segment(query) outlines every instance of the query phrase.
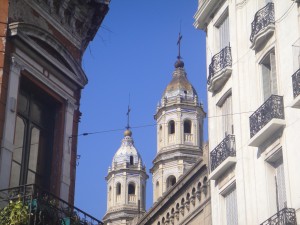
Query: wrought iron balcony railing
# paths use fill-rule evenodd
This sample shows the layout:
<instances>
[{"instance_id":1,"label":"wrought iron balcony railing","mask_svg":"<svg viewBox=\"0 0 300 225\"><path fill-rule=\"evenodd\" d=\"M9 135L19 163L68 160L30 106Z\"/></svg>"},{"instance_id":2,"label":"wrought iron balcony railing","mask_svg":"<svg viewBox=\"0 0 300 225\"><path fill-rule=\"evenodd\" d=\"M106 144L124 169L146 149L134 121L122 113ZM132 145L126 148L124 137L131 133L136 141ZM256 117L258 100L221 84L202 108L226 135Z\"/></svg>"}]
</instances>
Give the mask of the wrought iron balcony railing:
<instances>
[{"instance_id":1,"label":"wrought iron balcony railing","mask_svg":"<svg viewBox=\"0 0 300 225\"><path fill-rule=\"evenodd\" d=\"M253 22L251 23L252 29L250 40L252 43L254 40L256 35L265 28L269 26L271 24L275 24L275 20L274 5L273 3L268 3L267 5L258 11L256 13Z\"/></svg>"},{"instance_id":2,"label":"wrought iron balcony railing","mask_svg":"<svg viewBox=\"0 0 300 225\"><path fill-rule=\"evenodd\" d=\"M234 157L236 156L235 143L235 136L233 135L227 135L217 147L210 153L211 165L211 171L213 171L215 169L224 161L229 157Z\"/></svg>"},{"instance_id":3,"label":"wrought iron balcony railing","mask_svg":"<svg viewBox=\"0 0 300 225\"><path fill-rule=\"evenodd\" d=\"M212 57L211 63L209 66L209 74L207 84L209 85L211 84L211 80L214 76L216 73L229 66L232 66L231 47L228 46L224 48L218 53Z\"/></svg>"},{"instance_id":4,"label":"wrought iron balcony railing","mask_svg":"<svg viewBox=\"0 0 300 225\"><path fill-rule=\"evenodd\" d=\"M250 122L250 136L251 138L258 132L268 123L273 119L275 118L279 119L283 119L285 118L284 114L284 110L283 97L281 96L275 95L271 95L264 103L264 104L259 107L249 118Z\"/></svg>"},{"instance_id":5,"label":"wrought iron balcony railing","mask_svg":"<svg viewBox=\"0 0 300 225\"><path fill-rule=\"evenodd\" d=\"M0 190L0 220L6 220L9 218L12 218L19 213L21 209L25 219L21 222L17 224L21 225L90 225L99 225L103 223L90 215L75 207L69 204L63 200L57 197L50 193L39 188L35 185L26 185L3 190ZM14 207L14 202L18 202L18 207ZM0 225L6 222L0 221ZM19 210L17 213L16 209Z\"/></svg>"},{"instance_id":6,"label":"wrought iron balcony railing","mask_svg":"<svg viewBox=\"0 0 300 225\"><path fill-rule=\"evenodd\" d=\"M293 91L293 95L295 99L300 93L300 68L299 70L295 72L292 76Z\"/></svg>"},{"instance_id":7,"label":"wrought iron balcony railing","mask_svg":"<svg viewBox=\"0 0 300 225\"><path fill-rule=\"evenodd\" d=\"M297 223L295 209L289 208L284 208L275 214L267 220L260 224L261 225L297 225Z\"/></svg>"}]
</instances>

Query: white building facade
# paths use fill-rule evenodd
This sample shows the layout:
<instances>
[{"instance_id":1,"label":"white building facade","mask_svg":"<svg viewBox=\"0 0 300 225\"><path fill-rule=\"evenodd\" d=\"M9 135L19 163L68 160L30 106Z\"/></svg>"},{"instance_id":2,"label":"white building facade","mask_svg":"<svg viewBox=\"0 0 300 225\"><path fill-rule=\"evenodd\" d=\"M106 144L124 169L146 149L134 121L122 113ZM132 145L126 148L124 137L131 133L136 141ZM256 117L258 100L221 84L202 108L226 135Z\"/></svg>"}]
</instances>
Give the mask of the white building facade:
<instances>
[{"instance_id":1,"label":"white building facade","mask_svg":"<svg viewBox=\"0 0 300 225\"><path fill-rule=\"evenodd\" d=\"M199 1L198 9L195 15L195 27L205 31L207 35L206 42L207 74L208 86L208 129L209 135L211 200L213 224L298 224L300 220L300 179L298 173L300 169L299 135L300 127L300 40L299 1L285 0L209 0Z\"/></svg>"}]
</instances>

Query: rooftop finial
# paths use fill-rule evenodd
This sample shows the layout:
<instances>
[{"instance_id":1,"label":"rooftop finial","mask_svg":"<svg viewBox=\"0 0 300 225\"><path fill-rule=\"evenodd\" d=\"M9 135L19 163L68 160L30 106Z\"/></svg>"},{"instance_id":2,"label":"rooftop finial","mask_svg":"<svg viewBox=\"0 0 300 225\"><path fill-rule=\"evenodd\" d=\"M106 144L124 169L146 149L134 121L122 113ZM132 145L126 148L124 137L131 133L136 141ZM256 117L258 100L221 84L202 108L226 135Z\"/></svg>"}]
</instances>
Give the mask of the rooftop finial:
<instances>
[{"instance_id":1,"label":"rooftop finial","mask_svg":"<svg viewBox=\"0 0 300 225\"><path fill-rule=\"evenodd\" d=\"M179 68L177 67L183 68L184 66L183 60L182 62L181 59L181 42L182 38L181 31L181 20L180 23L180 30L177 43L178 47L178 52L177 61L175 63L175 68Z\"/></svg>"},{"instance_id":2,"label":"rooftop finial","mask_svg":"<svg viewBox=\"0 0 300 225\"><path fill-rule=\"evenodd\" d=\"M130 110L131 112L130 105L130 92L129 95L129 101L127 113L126 112L127 118L127 124L126 129L124 133L125 138L127 136L131 136L132 134L132 132L130 130L130 122L129 124L130 120Z\"/></svg>"},{"instance_id":3,"label":"rooftop finial","mask_svg":"<svg viewBox=\"0 0 300 225\"><path fill-rule=\"evenodd\" d=\"M130 128L130 110L131 112L130 105L130 92L129 95L129 100L127 114L126 112L127 118L127 124L126 129L129 130Z\"/></svg>"},{"instance_id":4,"label":"rooftop finial","mask_svg":"<svg viewBox=\"0 0 300 225\"><path fill-rule=\"evenodd\" d=\"M181 47L181 42L182 36L180 31L179 34L179 35L177 43L178 47L178 56L177 57L180 61L181 57L181 51L180 53Z\"/></svg>"}]
</instances>

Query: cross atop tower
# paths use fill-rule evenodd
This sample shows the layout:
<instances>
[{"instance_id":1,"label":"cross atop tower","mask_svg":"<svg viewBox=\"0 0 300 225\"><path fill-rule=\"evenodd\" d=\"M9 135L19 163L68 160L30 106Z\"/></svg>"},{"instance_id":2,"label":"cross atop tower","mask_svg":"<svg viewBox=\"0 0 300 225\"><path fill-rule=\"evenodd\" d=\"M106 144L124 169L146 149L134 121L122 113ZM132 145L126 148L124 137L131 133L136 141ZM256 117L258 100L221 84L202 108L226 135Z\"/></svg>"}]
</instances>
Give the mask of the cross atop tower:
<instances>
[{"instance_id":1,"label":"cross atop tower","mask_svg":"<svg viewBox=\"0 0 300 225\"><path fill-rule=\"evenodd\" d=\"M179 34L179 35L177 43L178 47L178 54L177 58L180 59L181 59L181 51L180 53L181 47L181 42L182 36L180 31Z\"/></svg>"},{"instance_id":2,"label":"cross atop tower","mask_svg":"<svg viewBox=\"0 0 300 225\"><path fill-rule=\"evenodd\" d=\"M130 128L130 110L131 112L130 105L130 93L129 96L129 100L127 114L126 112L127 118L127 124L126 129L129 130Z\"/></svg>"}]
</instances>

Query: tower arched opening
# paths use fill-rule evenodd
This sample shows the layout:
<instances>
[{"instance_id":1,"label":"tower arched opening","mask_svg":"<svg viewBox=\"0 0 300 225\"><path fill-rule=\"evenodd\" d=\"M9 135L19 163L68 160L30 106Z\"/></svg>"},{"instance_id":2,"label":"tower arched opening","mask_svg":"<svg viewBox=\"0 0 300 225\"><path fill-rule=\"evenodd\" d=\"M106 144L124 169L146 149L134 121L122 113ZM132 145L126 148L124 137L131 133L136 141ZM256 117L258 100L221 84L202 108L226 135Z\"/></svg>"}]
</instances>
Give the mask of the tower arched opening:
<instances>
[{"instance_id":1,"label":"tower arched opening","mask_svg":"<svg viewBox=\"0 0 300 225\"><path fill-rule=\"evenodd\" d=\"M167 188L169 188L175 185L176 181L176 177L174 175L170 175L167 179Z\"/></svg>"}]
</instances>

